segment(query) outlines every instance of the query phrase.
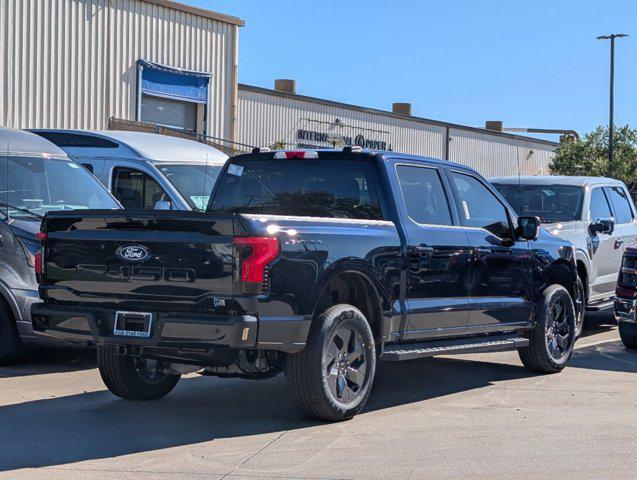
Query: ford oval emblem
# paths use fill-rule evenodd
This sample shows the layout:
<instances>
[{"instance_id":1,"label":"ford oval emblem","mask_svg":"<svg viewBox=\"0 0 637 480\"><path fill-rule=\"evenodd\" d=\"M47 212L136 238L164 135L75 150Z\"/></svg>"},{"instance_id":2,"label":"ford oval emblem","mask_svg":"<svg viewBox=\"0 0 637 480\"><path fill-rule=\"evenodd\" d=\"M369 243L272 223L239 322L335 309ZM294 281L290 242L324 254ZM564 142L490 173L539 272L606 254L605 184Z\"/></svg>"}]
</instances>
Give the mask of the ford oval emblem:
<instances>
[{"instance_id":1,"label":"ford oval emblem","mask_svg":"<svg viewBox=\"0 0 637 480\"><path fill-rule=\"evenodd\" d=\"M127 246L121 247L117 250L116 254L125 260L132 261L141 261L147 258L150 254L149 250L145 247L137 245Z\"/></svg>"}]
</instances>

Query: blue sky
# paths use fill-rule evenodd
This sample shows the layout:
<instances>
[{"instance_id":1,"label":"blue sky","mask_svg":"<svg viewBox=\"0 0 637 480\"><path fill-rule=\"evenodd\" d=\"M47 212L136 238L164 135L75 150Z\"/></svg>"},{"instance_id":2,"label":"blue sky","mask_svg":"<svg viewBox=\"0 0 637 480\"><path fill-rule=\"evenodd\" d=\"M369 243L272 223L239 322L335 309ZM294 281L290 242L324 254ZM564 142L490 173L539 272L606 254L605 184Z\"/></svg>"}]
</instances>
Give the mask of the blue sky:
<instances>
[{"instance_id":1,"label":"blue sky","mask_svg":"<svg viewBox=\"0 0 637 480\"><path fill-rule=\"evenodd\" d=\"M608 121L609 42L595 40L597 35L617 32L630 33L633 37L616 40L615 123L637 125L637 2L631 0L475 1L359 0L353 1L283 0L179 0L186 3L241 17L247 22L240 32L239 82L272 88L274 78L296 78L297 93L387 110L395 100L412 102L414 115L474 126L483 126L486 119L502 119L507 126L575 129L582 133Z\"/></svg>"}]
</instances>

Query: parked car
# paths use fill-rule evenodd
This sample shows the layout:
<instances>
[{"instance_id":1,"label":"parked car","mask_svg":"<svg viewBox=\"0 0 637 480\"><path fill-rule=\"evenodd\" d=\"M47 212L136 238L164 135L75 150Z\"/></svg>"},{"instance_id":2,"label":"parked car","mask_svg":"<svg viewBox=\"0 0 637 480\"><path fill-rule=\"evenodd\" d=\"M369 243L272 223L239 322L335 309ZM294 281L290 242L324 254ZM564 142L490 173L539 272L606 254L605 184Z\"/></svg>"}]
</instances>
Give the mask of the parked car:
<instances>
[{"instance_id":1,"label":"parked car","mask_svg":"<svg viewBox=\"0 0 637 480\"><path fill-rule=\"evenodd\" d=\"M625 250L622 261L621 271L620 271L617 282L616 297L614 304L615 317L618 322L620 337L626 348L633 349L637 349L637 249L637 245L629 245Z\"/></svg>"},{"instance_id":2,"label":"parked car","mask_svg":"<svg viewBox=\"0 0 637 480\"><path fill-rule=\"evenodd\" d=\"M92 208L113 209L121 208L117 202L97 180L76 163L70 160L59 148L42 138L29 132L0 127L0 359L0 364L5 364L15 360L19 356L24 343L40 339L33 332L30 316L30 305L39 301L35 271L40 244L36 237L43 215L48 211Z\"/></svg>"},{"instance_id":3,"label":"parked car","mask_svg":"<svg viewBox=\"0 0 637 480\"><path fill-rule=\"evenodd\" d=\"M517 211L521 215L539 216L546 230L571 242L575 246L578 271L578 289L588 311L612 308L617 278L625 245L637 241L637 223L633 201L625 184L620 181L604 177L525 176L493 178L491 182ZM580 309L581 315L578 319L578 336L583 324L584 309Z\"/></svg>"},{"instance_id":4,"label":"parked car","mask_svg":"<svg viewBox=\"0 0 637 480\"><path fill-rule=\"evenodd\" d=\"M308 416L337 421L352 417L364 407L372 388L377 360L398 361L444 354L517 349L525 367L538 372L560 372L570 360L575 339L576 264L573 246L541 229L537 217L517 217L497 191L474 170L453 163L392 152L374 152L348 148L342 150L260 152L235 157L224 166L207 213L183 212L50 212L43 224L44 261L40 275L43 303L32 308L35 329L67 339L94 340L98 345L98 366L106 385L114 394L127 399L157 399L169 393L184 373L202 370L204 374L258 378L285 372L294 397Z\"/></svg>"},{"instance_id":5,"label":"parked car","mask_svg":"<svg viewBox=\"0 0 637 480\"><path fill-rule=\"evenodd\" d=\"M83 165L103 183L126 209L205 210L210 194L220 171L228 156L207 144L182 138L142 132L118 131L31 130L58 146L72 158Z\"/></svg>"}]
</instances>

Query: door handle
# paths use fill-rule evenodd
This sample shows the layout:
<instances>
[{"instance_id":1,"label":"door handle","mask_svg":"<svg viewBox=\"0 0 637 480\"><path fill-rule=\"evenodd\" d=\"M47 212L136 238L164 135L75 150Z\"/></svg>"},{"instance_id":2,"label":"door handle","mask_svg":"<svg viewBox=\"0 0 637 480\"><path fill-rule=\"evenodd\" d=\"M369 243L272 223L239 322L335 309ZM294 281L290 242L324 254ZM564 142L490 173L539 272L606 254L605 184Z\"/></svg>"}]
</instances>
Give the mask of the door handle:
<instances>
[{"instance_id":1,"label":"door handle","mask_svg":"<svg viewBox=\"0 0 637 480\"><path fill-rule=\"evenodd\" d=\"M427 244L419 244L421 245L412 246L411 248L412 252L418 255L423 255L430 254L434 252L434 248L426 245Z\"/></svg>"},{"instance_id":2,"label":"door handle","mask_svg":"<svg viewBox=\"0 0 637 480\"><path fill-rule=\"evenodd\" d=\"M614 243L614 248L617 249L618 249L623 245L624 241L619 239L616 239Z\"/></svg>"}]
</instances>

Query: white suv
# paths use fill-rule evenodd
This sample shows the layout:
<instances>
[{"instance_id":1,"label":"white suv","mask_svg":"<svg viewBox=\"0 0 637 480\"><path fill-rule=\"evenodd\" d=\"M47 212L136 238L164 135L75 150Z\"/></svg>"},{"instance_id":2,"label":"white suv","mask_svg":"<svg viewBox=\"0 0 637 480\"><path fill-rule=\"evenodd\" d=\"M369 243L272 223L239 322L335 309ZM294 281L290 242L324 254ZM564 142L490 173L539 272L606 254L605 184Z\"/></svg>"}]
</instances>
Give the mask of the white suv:
<instances>
[{"instance_id":1,"label":"white suv","mask_svg":"<svg viewBox=\"0 0 637 480\"><path fill-rule=\"evenodd\" d=\"M553 234L568 240L575 246L581 293L587 310L598 310L612 307L616 283L625 246L637 241L637 226L636 211L628 189L622 181L602 177L531 176L494 178L490 181L520 215L539 216L544 227ZM584 309L580 309L581 313L578 318L578 332L581 331Z\"/></svg>"}]
</instances>

